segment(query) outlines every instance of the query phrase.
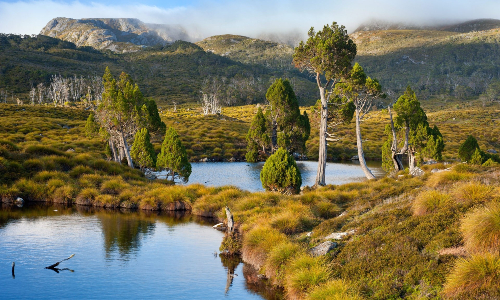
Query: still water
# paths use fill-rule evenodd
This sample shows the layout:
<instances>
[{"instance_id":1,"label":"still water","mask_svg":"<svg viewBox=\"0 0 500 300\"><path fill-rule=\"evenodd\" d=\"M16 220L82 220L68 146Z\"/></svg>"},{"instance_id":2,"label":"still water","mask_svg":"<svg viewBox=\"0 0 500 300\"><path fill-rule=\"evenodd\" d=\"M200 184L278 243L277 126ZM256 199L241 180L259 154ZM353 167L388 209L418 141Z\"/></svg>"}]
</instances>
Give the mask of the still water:
<instances>
[{"instance_id":1,"label":"still water","mask_svg":"<svg viewBox=\"0 0 500 300\"><path fill-rule=\"evenodd\" d=\"M239 262L214 255L218 250L223 234L211 228L210 221L192 216L138 212L125 212L97 210L82 207L32 206L22 208L2 206L0 213L0 299L209 299L281 299L279 292L269 290L262 281L258 281L254 270L249 266ZM45 268L72 255L76 255L72 258L59 264L56 271ZM11 263L15 261L15 277L11 272Z\"/></svg>"},{"instance_id":2,"label":"still water","mask_svg":"<svg viewBox=\"0 0 500 300\"><path fill-rule=\"evenodd\" d=\"M254 192L263 190L260 179L260 172L265 162L254 163L240 162L204 162L202 163L191 163L192 167L192 173L187 184L200 183L209 186L217 186L232 185L242 189ZM363 172L358 162L346 162L344 163L327 163L325 175L326 184L342 184L359 181L366 180ZM311 186L315 183L317 168L317 162L313 161L298 161L297 164L301 172L302 178L302 186ZM368 166L376 177L382 177L386 174L381 167L381 162L368 162ZM159 178L165 178L165 173L157 173Z\"/></svg>"}]
</instances>

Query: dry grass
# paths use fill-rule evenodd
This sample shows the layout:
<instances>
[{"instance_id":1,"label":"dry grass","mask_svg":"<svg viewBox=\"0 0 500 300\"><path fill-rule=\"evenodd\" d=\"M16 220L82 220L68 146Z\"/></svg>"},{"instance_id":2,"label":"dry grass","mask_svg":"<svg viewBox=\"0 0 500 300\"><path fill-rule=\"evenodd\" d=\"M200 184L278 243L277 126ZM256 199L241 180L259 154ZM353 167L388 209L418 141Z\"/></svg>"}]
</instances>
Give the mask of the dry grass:
<instances>
[{"instance_id":1,"label":"dry grass","mask_svg":"<svg viewBox=\"0 0 500 300\"><path fill-rule=\"evenodd\" d=\"M325 299L334 300L362 300L363 298L352 286L345 281L336 279L338 280L332 280L323 285L321 285L311 291L311 293L304 299L311 300L321 300Z\"/></svg>"},{"instance_id":2,"label":"dry grass","mask_svg":"<svg viewBox=\"0 0 500 300\"><path fill-rule=\"evenodd\" d=\"M455 266L447 277L443 290L443 294L446 298L453 299L498 299L500 296L500 256L492 254L475 255L466 259L458 259Z\"/></svg>"},{"instance_id":3,"label":"dry grass","mask_svg":"<svg viewBox=\"0 0 500 300\"><path fill-rule=\"evenodd\" d=\"M412 205L413 214L417 216L421 216L427 214L437 211L437 210L445 207L451 202L451 198L448 194L444 193L434 190L428 190L430 191L425 191L419 194L415 199Z\"/></svg>"},{"instance_id":4,"label":"dry grass","mask_svg":"<svg viewBox=\"0 0 500 300\"><path fill-rule=\"evenodd\" d=\"M477 209L465 217L462 221L461 228L464 238L464 244L468 251L472 253L485 252L500 254L500 204L495 202L488 205L486 207Z\"/></svg>"}]
</instances>

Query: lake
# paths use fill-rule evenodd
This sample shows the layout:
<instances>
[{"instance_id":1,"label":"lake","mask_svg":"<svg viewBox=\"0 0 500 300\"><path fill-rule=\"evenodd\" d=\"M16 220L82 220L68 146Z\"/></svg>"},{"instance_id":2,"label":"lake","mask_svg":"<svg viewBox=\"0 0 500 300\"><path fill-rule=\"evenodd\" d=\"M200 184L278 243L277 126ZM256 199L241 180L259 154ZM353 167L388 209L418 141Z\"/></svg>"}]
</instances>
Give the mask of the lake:
<instances>
[{"instance_id":1,"label":"lake","mask_svg":"<svg viewBox=\"0 0 500 300\"><path fill-rule=\"evenodd\" d=\"M244 190L254 192L263 190L260 179L260 172L265 162L252 163L242 162L199 162L191 163L192 167L192 173L187 184L200 183L209 186L217 186L232 185ZM325 176L326 184L333 184L337 185L346 183L367 180L358 162L348 162L338 163L328 162L326 168ZM313 161L296 161L302 176L302 186L312 186L315 182L317 170L317 162ZM373 162L368 162L368 166L376 177L382 177L386 174L381 167L381 162ZM165 172L157 172L158 178L165 178Z\"/></svg>"},{"instance_id":2,"label":"lake","mask_svg":"<svg viewBox=\"0 0 500 300\"><path fill-rule=\"evenodd\" d=\"M0 273L1 299L157 299L282 299L280 293L271 291L262 281L256 280L256 274L252 267L239 262L214 255L218 250L224 234L212 228L210 220L182 214L162 214L139 212L127 212L96 210L85 207L42 206L31 205L21 208L4 206L0 211ZM56 271L44 268L71 256L76 255L72 258L59 264ZM11 263L15 261L15 278L11 273ZM228 272L236 274L228 279Z\"/></svg>"}]
</instances>

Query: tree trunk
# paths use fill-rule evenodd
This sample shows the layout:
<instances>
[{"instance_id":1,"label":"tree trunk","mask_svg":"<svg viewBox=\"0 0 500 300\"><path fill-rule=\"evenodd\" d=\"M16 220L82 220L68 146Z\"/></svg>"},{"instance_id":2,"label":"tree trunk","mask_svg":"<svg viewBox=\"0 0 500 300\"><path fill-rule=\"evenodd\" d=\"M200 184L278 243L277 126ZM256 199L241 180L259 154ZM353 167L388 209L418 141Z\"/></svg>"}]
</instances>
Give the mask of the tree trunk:
<instances>
[{"instance_id":1,"label":"tree trunk","mask_svg":"<svg viewBox=\"0 0 500 300\"><path fill-rule=\"evenodd\" d=\"M414 147L409 147L408 152L409 166L409 170L410 174L413 174L414 168L416 167L415 162L416 161L415 152L413 148Z\"/></svg>"},{"instance_id":2,"label":"tree trunk","mask_svg":"<svg viewBox=\"0 0 500 300\"><path fill-rule=\"evenodd\" d=\"M116 152L116 148L113 141L111 137L110 137L109 141L109 145L113 156L113 161L118 162L119 162L118 157Z\"/></svg>"},{"instance_id":3,"label":"tree trunk","mask_svg":"<svg viewBox=\"0 0 500 300\"><path fill-rule=\"evenodd\" d=\"M319 87L320 94L321 100L320 126L319 141L319 147L318 166L317 175L315 185L320 185L325 186L325 175L327 152L326 134L327 128L327 119L328 111L327 100L325 94L325 88Z\"/></svg>"},{"instance_id":4,"label":"tree trunk","mask_svg":"<svg viewBox=\"0 0 500 300\"><path fill-rule=\"evenodd\" d=\"M360 123L360 118L359 111L360 110L356 109L356 133L357 143L358 157L360 164L361 167L367 179L371 180L376 179L369 168L367 167L366 162L364 156L362 141Z\"/></svg>"},{"instance_id":5,"label":"tree trunk","mask_svg":"<svg viewBox=\"0 0 500 300\"><path fill-rule=\"evenodd\" d=\"M129 167L134 168L133 162L129 151L127 142L124 136L123 132L120 132L120 137L123 148L124 153L127 159L128 165Z\"/></svg>"},{"instance_id":6,"label":"tree trunk","mask_svg":"<svg viewBox=\"0 0 500 300\"><path fill-rule=\"evenodd\" d=\"M272 146L271 153L274 153L277 149L277 124L276 120L272 120L272 131L271 138Z\"/></svg>"},{"instance_id":7,"label":"tree trunk","mask_svg":"<svg viewBox=\"0 0 500 300\"><path fill-rule=\"evenodd\" d=\"M390 117L390 121L393 138L391 148L391 157L393 161L395 170L398 171L404 170L404 167L402 161L402 154L398 153L397 150L397 137L395 129L391 110L389 105L388 109Z\"/></svg>"}]
</instances>

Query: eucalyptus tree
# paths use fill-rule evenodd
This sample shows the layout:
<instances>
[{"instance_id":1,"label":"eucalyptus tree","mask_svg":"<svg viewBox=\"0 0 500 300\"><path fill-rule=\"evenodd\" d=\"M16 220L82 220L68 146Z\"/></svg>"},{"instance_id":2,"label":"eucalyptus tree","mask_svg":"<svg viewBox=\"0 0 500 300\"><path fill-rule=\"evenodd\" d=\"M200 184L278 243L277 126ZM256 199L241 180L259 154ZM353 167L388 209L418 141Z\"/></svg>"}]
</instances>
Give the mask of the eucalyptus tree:
<instances>
[{"instance_id":1,"label":"eucalyptus tree","mask_svg":"<svg viewBox=\"0 0 500 300\"><path fill-rule=\"evenodd\" d=\"M335 86L335 93L351 100L355 108L356 138L357 142L358 158L362 169L366 177L370 180L375 179L375 177L367 166L365 161L362 141L361 128L360 124L365 115L370 111L375 99L379 97L383 97L380 84L376 79L372 79L366 75L362 67L357 62L350 72L349 76Z\"/></svg>"},{"instance_id":2,"label":"eucalyptus tree","mask_svg":"<svg viewBox=\"0 0 500 300\"><path fill-rule=\"evenodd\" d=\"M309 38L305 43L301 41L298 47L295 48L293 59L295 66L300 69L308 71L315 75L320 94L321 103L320 122L320 129L318 169L315 185L325 185L325 174L327 150L327 133L328 103L332 94L332 89L341 78L346 76L351 68L352 62L356 55L356 44L350 39L344 26L340 26L334 21L331 25L324 25L323 30L316 33L312 27L308 33Z\"/></svg>"}]
</instances>

